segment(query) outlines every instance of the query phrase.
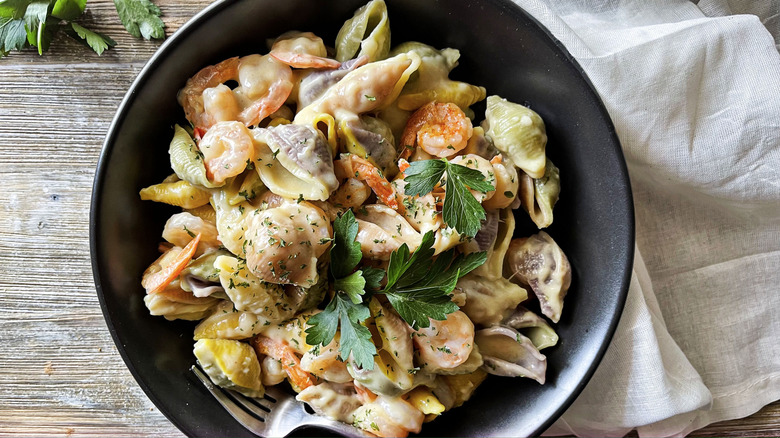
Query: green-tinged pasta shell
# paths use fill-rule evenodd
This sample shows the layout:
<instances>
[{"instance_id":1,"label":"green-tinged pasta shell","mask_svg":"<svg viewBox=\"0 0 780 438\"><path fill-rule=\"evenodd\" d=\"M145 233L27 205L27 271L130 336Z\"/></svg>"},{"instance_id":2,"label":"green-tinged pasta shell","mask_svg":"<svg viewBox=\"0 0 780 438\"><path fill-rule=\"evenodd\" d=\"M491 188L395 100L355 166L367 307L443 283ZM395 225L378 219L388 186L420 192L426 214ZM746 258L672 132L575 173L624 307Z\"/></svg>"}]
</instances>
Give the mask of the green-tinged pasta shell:
<instances>
[{"instance_id":1,"label":"green-tinged pasta shell","mask_svg":"<svg viewBox=\"0 0 780 438\"><path fill-rule=\"evenodd\" d=\"M189 209L185 209L185 211L204 220L204 221L212 223L216 223L216 212L212 206L208 202L207 204L196 208Z\"/></svg>"},{"instance_id":2,"label":"green-tinged pasta shell","mask_svg":"<svg viewBox=\"0 0 780 438\"><path fill-rule=\"evenodd\" d=\"M196 342L193 351L201 367L215 384L221 387L239 392L249 397L262 397L264 393L261 377L261 367L254 349L248 344L234 340L214 339L201 339Z\"/></svg>"},{"instance_id":3,"label":"green-tinged pasta shell","mask_svg":"<svg viewBox=\"0 0 780 438\"><path fill-rule=\"evenodd\" d=\"M517 306L528 298L528 292L522 287L513 283L502 277L491 279L478 276L472 272L459 279L456 287L467 295L465 305L460 308L474 323L488 326L496 324L508 317Z\"/></svg>"},{"instance_id":4,"label":"green-tinged pasta shell","mask_svg":"<svg viewBox=\"0 0 780 438\"><path fill-rule=\"evenodd\" d=\"M450 80L448 76L451 70L456 66L460 55L458 50L449 48L438 50L431 46L417 42L405 42L391 50L391 55L402 53L415 52L421 57L420 67L410 78L397 102L399 109L413 111L431 102L452 103L456 104L465 112L471 112L473 120L473 113L468 107L479 101L485 99L486 91L484 87L476 86L463 82Z\"/></svg>"},{"instance_id":5,"label":"green-tinged pasta shell","mask_svg":"<svg viewBox=\"0 0 780 438\"><path fill-rule=\"evenodd\" d=\"M181 272L180 276L190 275L198 278L204 281L215 283L219 282L219 269L213 265L217 257L230 254L228 251L220 250L211 252L206 253L194 260Z\"/></svg>"},{"instance_id":6,"label":"green-tinged pasta shell","mask_svg":"<svg viewBox=\"0 0 780 438\"><path fill-rule=\"evenodd\" d=\"M210 197L210 192L185 180L181 180L176 182L162 183L150 186L143 189L139 192L141 199L164 203L188 209L196 208L208 204Z\"/></svg>"},{"instance_id":7,"label":"green-tinged pasta shell","mask_svg":"<svg viewBox=\"0 0 780 438\"><path fill-rule=\"evenodd\" d=\"M369 62L385 59L390 51L390 29L387 8L384 0L373 0L356 11L352 18L346 21L338 33L336 40L336 59L341 62L364 55L369 57Z\"/></svg>"},{"instance_id":8,"label":"green-tinged pasta shell","mask_svg":"<svg viewBox=\"0 0 780 438\"><path fill-rule=\"evenodd\" d=\"M491 96L487 98L486 119L486 133L492 140L497 149L509 156L516 166L524 171L533 178L540 178L544 176L546 160L545 150L547 141L547 137L544 123L541 117L534 111L524 106L510 102L498 96Z\"/></svg>"},{"instance_id":9,"label":"green-tinged pasta shell","mask_svg":"<svg viewBox=\"0 0 780 438\"><path fill-rule=\"evenodd\" d=\"M221 186L213 183L208 180L202 154L201 154L192 138L185 129L178 125L175 125L175 132L169 147L169 151L171 166L178 177L193 184L208 188L213 188Z\"/></svg>"},{"instance_id":10,"label":"green-tinged pasta shell","mask_svg":"<svg viewBox=\"0 0 780 438\"><path fill-rule=\"evenodd\" d=\"M257 172L253 168L246 171L234 178L228 181L222 189L225 193L228 204L234 206L246 201L250 201L264 192L266 188Z\"/></svg>"}]
</instances>

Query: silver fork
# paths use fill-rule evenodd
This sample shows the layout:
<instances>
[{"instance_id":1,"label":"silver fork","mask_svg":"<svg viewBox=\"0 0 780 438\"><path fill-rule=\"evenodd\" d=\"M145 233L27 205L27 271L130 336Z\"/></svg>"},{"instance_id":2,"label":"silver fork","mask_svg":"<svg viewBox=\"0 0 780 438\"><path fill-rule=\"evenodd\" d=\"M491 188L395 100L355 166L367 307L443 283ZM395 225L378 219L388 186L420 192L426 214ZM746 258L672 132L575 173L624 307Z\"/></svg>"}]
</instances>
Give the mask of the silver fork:
<instances>
[{"instance_id":1,"label":"silver fork","mask_svg":"<svg viewBox=\"0 0 780 438\"><path fill-rule=\"evenodd\" d=\"M191 366L192 371L216 399L237 421L254 434L263 437L283 437L300 428L307 426L319 427L347 437L366 437L370 435L350 425L315 414L311 414L305 410L304 404L296 400L291 394L274 387L266 387L264 398L248 398L234 391L218 387L196 366Z\"/></svg>"}]
</instances>

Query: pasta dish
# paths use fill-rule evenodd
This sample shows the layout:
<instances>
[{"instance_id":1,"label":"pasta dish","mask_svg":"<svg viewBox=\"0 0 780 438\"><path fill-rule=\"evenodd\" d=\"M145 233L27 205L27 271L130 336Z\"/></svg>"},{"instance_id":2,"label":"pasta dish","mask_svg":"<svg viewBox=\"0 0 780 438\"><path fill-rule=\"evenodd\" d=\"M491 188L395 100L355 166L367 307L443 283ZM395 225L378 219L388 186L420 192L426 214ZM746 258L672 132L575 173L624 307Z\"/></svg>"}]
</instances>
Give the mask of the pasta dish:
<instances>
[{"instance_id":1,"label":"pasta dish","mask_svg":"<svg viewBox=\"0 0 780 438\"><path fill-rule=\"evenodd\" d=\"M405 436L469 399L488 374L545 382L546 358L541 352L559 342L553 326L560 320L572 270L562 250L543 229L551 225L560 190L559 170L545 155L547 139L543 119L530 108L487 93L486 88L448 78L458 63L459 51L409 41L391 47L387 9L383 0L371 0L343 24L332 48L311 32L288 31L269 43L269 53L230 58L196 72L177 94L187 122L175 126L168 152L173 173L160 183L141 189L140 198L179 207L163 226L160 256L143 274L144 301L150 313L171 320L199 321L194 329L194 357L215 384L251 397L262 397L265 387L288 382L298 397L319 414L351 424L376 436ZM540 229L536 235L515 238L515 210L520 210ZM481 123L471 107L484 99L486 107Z\"/></svg>"}]
</instances>

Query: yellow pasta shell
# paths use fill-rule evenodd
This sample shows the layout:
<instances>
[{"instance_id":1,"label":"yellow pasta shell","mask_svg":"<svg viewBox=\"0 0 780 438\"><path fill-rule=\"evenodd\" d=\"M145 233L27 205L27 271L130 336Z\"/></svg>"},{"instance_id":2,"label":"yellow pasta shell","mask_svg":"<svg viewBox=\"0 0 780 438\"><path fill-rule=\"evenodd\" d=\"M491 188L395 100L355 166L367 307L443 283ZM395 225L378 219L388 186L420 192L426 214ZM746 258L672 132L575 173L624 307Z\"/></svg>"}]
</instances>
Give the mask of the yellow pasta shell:
<instances>
[{"instance_id":1,"label":"yellow pasta shell","mask_svg":"<svg viewBox=\"0 0 780 438\"><path fill-rule=\"evenodd\" d=\"M139 192L141 199L164 203L188 209L193 209L208 204L210 197L210 192L202 188L195 186L185 180L181 180L176 182L163 183L150 186L143 189Z\"/></svg>"}]
</instances>

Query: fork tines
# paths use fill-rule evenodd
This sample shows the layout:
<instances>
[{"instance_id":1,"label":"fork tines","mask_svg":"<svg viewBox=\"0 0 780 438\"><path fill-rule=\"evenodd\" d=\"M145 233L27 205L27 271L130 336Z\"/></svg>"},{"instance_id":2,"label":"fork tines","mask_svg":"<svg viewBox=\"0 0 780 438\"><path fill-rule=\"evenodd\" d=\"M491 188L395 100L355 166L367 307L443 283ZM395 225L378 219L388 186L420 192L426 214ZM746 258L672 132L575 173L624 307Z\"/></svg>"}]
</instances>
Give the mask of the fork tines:
<instances>
[{"instance_id":1,"label":"fork tines","mask_svg":"<svg viewBox=\"0 0 780 438\"><path fill-rule=\"evenodd\" d=\"M220 388L213 384L200 368L192 365L191 370L222 406L240 423L255 434L262 435L266 427L265 421L278 399L266 394L263 399L255 398L249 398L237 392Z\"/></svg>"}]
</instances>

